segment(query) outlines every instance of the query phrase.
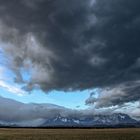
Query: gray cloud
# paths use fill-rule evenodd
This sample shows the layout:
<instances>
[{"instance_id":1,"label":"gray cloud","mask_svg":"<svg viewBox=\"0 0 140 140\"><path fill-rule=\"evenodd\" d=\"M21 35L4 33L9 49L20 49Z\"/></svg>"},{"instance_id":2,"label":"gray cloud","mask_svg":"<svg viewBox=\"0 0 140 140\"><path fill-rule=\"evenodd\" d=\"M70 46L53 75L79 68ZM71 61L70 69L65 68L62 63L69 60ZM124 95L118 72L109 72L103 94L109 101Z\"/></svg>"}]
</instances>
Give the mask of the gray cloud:
<instances>
[{"instance_id":1,"label":"gray cloud","mask_svg":"<svg viewBox=\"0 0 140 140\"><path fill-rule=\"evenodd\" d=\"M114 87L107 87L103 89L100 90L99 93L98 97L96 97L95 98L94 93L91 93L90 97L84 102L88 105L95 105L96 108L98 108L114 106L118 105L120 107L124 104L130 102L134 102L139 101L140 98L139 97L140 88L139 84L140 86L140 81L136 81L132 82L129 82L122 84L119 85Z\"/></svg>"},{"instance_id":2,"label":"gray cloud","mask_svg":"<svg viewBox=\"0 0 140 140\"><path fill-rule=\"evenodd\" d=\"M131 1L133 0L107 0L97 0L94 2L90 0L73 0L69 1L63 0L40 0L42 1L37 0L29 2L25 0L13 0L12 2L9 0L0 0L0 15L1 25L4 31L0 35L2 41L8 43L5 52L13 63L9 66L17 74L16 82L24 82L27 84L26 89L31 90L38 85L43 91L56 90L82 90L96 87L99 88L109 88L112 90L107 92L99 98L100 106L108 106L117 104L121 104L126 102L139 100L140 96L138 93L140 88L138 83L136 82L140 80L139 66L140 50L140 42L139 38L140 34L140 0ZM27 68L31 73L31 79L27 82L22 79L21 72L21 68ZM130 87L125 85L126 83L130 83ZM107 96L108 99L104 98L103 96Z\"/></svg>"}]
</instances>

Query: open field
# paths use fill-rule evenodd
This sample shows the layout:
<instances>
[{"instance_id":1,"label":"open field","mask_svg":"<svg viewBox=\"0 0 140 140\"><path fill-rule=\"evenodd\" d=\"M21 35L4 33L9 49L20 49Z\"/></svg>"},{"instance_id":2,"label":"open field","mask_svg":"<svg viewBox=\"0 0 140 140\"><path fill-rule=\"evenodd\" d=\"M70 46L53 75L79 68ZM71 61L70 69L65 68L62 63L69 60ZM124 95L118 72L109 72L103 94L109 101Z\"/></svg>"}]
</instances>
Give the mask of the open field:
<instances>
[{"instance_id":1,"label":"open field","mask_svg":"<svg viewBox=\"0 0 140 140\"><path fill-rule=\"evenodd\" d=\"M0 140L140 140L140 129L101 129L16 129L0 128Z\"/></svg>"}]
</instances>

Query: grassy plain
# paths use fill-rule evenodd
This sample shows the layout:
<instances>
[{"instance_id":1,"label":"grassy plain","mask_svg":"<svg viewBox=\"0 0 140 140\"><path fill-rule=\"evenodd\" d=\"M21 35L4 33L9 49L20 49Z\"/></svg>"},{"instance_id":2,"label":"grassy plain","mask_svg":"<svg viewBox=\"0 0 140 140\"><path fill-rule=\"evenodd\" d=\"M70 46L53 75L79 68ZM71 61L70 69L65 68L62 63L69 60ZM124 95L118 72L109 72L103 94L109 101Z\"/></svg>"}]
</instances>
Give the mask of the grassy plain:
<instances>
[{"instance_id":1,"label":"grassy plain","mask_svg":"<svg viewBox=\"0 0 140 140\"><path fill-rule=\"evenodd\" d=\"M131 129L16 129L0 128L0 140L140 140L140 129L135 129L137 128Z\"/></svg>"}]
</instances>

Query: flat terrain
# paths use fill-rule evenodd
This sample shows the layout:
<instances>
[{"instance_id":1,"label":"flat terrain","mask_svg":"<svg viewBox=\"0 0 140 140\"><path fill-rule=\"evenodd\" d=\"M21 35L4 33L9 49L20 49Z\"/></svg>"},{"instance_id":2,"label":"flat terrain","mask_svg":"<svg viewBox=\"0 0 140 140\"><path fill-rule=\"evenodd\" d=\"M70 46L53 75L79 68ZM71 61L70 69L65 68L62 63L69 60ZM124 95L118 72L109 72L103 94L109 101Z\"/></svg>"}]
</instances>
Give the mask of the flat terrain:
<instances>
[{"instance_id":1,"label":"flat terrain","mask_svg":"<svg viewBox=\"0 0 140 140\"><path fill-rule=\"evenodd\" d=\"M140 129L101 129L14 129L0 128L0 140L140 140Z\"/></svg>"}]
</instances>

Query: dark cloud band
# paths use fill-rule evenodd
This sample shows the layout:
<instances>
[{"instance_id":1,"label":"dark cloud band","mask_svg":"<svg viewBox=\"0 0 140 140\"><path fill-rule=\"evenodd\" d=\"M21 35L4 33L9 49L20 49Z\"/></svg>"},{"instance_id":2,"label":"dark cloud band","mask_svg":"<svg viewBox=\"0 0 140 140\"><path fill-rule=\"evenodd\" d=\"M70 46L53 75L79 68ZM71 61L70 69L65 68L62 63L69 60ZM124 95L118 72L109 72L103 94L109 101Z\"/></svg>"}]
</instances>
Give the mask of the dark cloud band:
<instances>
[{"instance_id":1,"label":"dark cloud band","mask_svg":"<svg viewBox=\"0 0 140 140\"><path fill-rule=\"evenodd\" d=\"M7 48L5 52L9 54L12 52L13 62L12 69L17 75L16 81L23 82L20 69L28 66L31 70L31 78L27 84L26 89L31 90L38 85L45 91L56 89L57 90L82 90L96 87L100 88L113 87L117 87L122 84L129 82L132 86L132 89L126 90L126 96L129 95L129 91L133 90L134 98L130 95L132 101L140 97L138 94L139 86L134 88L135 81L140 80L140 75L139 71L140 65L140 38L139 40L140 32L140 10L139 8L140 4L139 0L131 1L133 0L107 0L95 0L97 1L89 0L73 0L69 1L63 0L40 0L42 1L37 0L29 2L25 0L13 0L12 2L9 0L0 0L0 6L1 26L7 26L1 34L3 41L7 40L12 44L14 44L12 48ZM124 99L120 102L128 102ZM112 102L120 103L116 100Z\"/></svg>"}]
</instances>

